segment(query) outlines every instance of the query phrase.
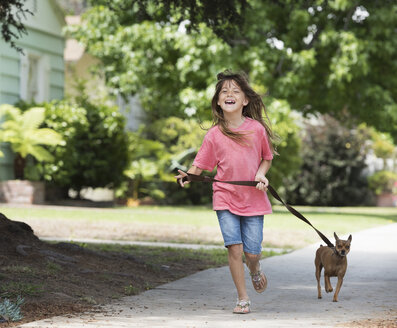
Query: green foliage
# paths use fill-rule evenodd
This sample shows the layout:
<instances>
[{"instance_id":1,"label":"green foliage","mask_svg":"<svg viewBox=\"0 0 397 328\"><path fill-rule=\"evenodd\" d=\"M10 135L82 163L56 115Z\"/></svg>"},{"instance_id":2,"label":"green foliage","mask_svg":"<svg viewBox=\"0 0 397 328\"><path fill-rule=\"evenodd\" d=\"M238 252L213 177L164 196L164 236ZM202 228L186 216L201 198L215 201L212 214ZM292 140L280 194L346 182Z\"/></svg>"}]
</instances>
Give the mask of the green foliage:
<instances>
[{"instance_id":1,"label":"green foliage","mask_svg":"<svg viewBox=\"0 0 397 328\"><path fill-rule=\"evenodd\" d=\"M220 40L216 38L210 29L201 24L198 32L186 33L178 25L162 24L146 21L139 24L130 24L123 20L123 15L113 11L109 7L95 6L83 16L85 22L82 26L69 28L69 33L87 46L87 51L101 60L104 65L104 74L108 87L126 96L133 94L139 94L141 104L147 113L149 121L171 116L185 117L196 113L209 118L208 93L206 89L210 83L214 83L214 75L227 64L224 58L230 55L230 48Z\"/></svg>"},{"instance_id":2,"label":"green foliage","mask_svg":"<svg viewBox=\"0 0 397 328\"><path fill-rule=\"evenodd\" d=\"M380 131L390 133L397 141L397 79L393 73L397 68L397 40L395 36L397 5L393 0L379 1L363 0L358 3L344 0L327 1L323 0L273 1L250 0L239 9L234 1L231 5L231 10L237 9L242 21L230 24L239 28L226 38L216 38L216 28L208 29L206 17L201 9L211 5L206 2L196 3L198 9L195 13L195 29L187 32L184 12L175 1L145 1L137 3L151 4L143 11L141 5L130 6L127 0L118 0L113 7L104 6L104 2L95 2L90 10L84 16L84 25L69 29L73 36L86 45L88 51L103 62L107 84L124 94L139 93L144 109L155 118L173 115L184 117L186 112L202 116L208 106L208 86L212 84L216 72L229 67L237 70L241 69L249 73L253 82L264 87L272 97L287 100L293 108L305 113L329 113L340 119L347 111L353 120L375 126Z\"/></svg>"},{"instance_id":3,"label":"green foliage","mask_svg":"<svg viewBox=\"0 0 397 328\"><path fill-rule=\"evenodd\" d=\"M338 0L332 2L312 0L266 2L253 0L249 2L251 6L246 12L246 25L244 29L247 43L235 51L241 50L243 58L255 57L249 63L249 69L260 83L268 87L271 95L277 98L286 98L293 108L305 113L329 113L340 119L346 112L350 113L350 117L359 122L366 122L382 131L389 131L397 141L396 79L393 73L396 66L397 37L395 38L397 4L393 1L375 2L371 0L356 2ZM254 73L259 67L259 73Z\"/></svg>"},{"instance_id":4,"label":"green foliage","mask_svg":"<svg viewBox=\"0 0 397 328\"><path fill-rule=\"evenodd\" d=\"M149 182L155 179L156 181L163 174L167 155L163 145L160 141L146 139L139 133L128 132L128 152L130 155L130 161L123 174L130 180L124 182L117 191L116 196L119 197L124 197L129 196L136 200L141 196L150 196L156 199L164 198L164 194L157 184ZM153 186L151 187L141 185L146 182Z\"/></svg>"},{"instance_id":5,"label":"green foliage","mask_svg":"<svg viewBox=\"0 0 397 328\"><path fill-rule=\"evenodd\" d=\"M351 130L330 117L324 116L321 120L313 124L307 123L302 144L302 156L303 162L300 172L287 181L288 190L287 197L289 203L303 205L330 206L341 206L366 204L371 200L366 178L362 175L365 168L365 158L367 151L365 141L368 137L363 130Z\"/></svg>"},{"instance_id":6,"label":"green foliage","mask_svg":"<svg viewBox=\"0 0 397 328\"><path fill-rule=\"evenodd\" d=\"M189 168L201 144L206 132L205 127L209 127L212 125L207 121L203 122L203 128L196 120L190 119L183 119L176 117L170 117L164 120L158 120L148 127L147 132L147 136L152 139L160 141L167 152L164 173L161 177L163 181L163 189L167 197L164 202L170 204L201 204L210 203L211 199L211 185L191 184L185 189L180 188L175 182L174 176L177 172L177 168L185 171Z\"/></svg>"},{"instance_id":7,"label":"green foliage","mask_svg":"<svg viewBox=\"0 0 397 328\"><path fill-rule=\"evenodd\" d=\"M13 282L3 283L0 287L0 297L8 297L13 298L19 296L17 295L28 296L36 296L40 295L43 291L43 285L37 285L30 283L19 282L17 281L18 282Z\"/></svg>"},{"instance_id":8,"label":"green foliage","mask_svg":"<svg viewBox=\"0 0 397 328\"><path fill-rule=\"evenodd\" d=\"M381 133L377 132L374 128L371 131L371 136L373 143L372 147L376 156L385 160L393 157L393 156L396 152L396 147L393 143L392 139L389 134Z\"/></svg>"},{"instance_id":9,"label":"green foliage","mask_svg":"<svg viewBox=\"0 0 397 328\"><path fill-rule=\"evenodd\" d=\"M29 155L31 155L39 161L53 161L53 155L40 145L51 145L53 146L61 144L63 138L58 133L51 129L40 127L44 120L44 113L45 109L40 107L34 107L21 114L21 109L8 105L0 105L0 118L4 118L5 122L2 123L0 133L0 141L5 142L9 142L13 151L25 158Z\"/></svg>"},{"instance_id":10,"label":"green foliage","mask_svg":"<svg viewBox=\"0 0 397 328\"><path fill-rule=\"evenodd\" d=\"M276 146L276 150L279 154L274 157L271 168L267 176L271 185L278 190L281 194L285 193L285 186L284 179L292 175L299 169L302 161L300 152L301 148L300 132L300 128L296 125L297 115L292 113L290 108L288 102L275 99L266 99L268 104L267 106L271 120L273 130L279 139Z\"/></svg>"},{"instance_id":11,"label":"green foliage","mask_svg":"<svg viewBox=\"0 0 397 328\"><path fill-rule=\"evenodd\" d=\"M10 300L6 298L1 302L0 303L0 319L2 318L7 321L11 321L13 322L21 320L23 317L21 313L21 309L20 308L24 301L23 297L18 296L15 302L16 303L11 302Z\"/></svg>"},{"instance_id":12,"label":"green foliage","mask_svg":"<svg viewBox=\"0 0 397 328\"><path fill-rule=\"evenodd\" d=\"M392 193L397 195L397 173L396 173L389 171L383 170L375 173L371 176L369 178L369 187L373 190L376 195L380 195L384 193Z\"/></svg>"},{"instance_id":13,"label":"green foliage","mask_svg":"<svg viewBox=\"0 0 397 328\"><path fill-rule=\"evenodd\" d=\"M200 12L195 18L194 29L189 29L189 23L176 2L143 0L131 6L127 0L118 0L110 7L103 1L93 3L92 8L84 14L82 25L69 28L69 33L85 45L88 52L101 60L107 85L115 91L125 96L138 94L150 124L161 118L175 117L210 120L210 105L216 73L227 68L248 72L252 84L263 94L269 95L269 105L276 99L282 104L281 108L292 108L306 115L312 113L328 113L340 120L346 120L355 125L363 121L383 132L389 132L393 139L397 141L397 79L393 73L396 69L397 41L395 37L397 5L394 1L388 0L382 2L363 0L358 3L345 0L326 0L271 1L249 0L246 5L237 10L242 19L234 32L226 37L217 37L218 33ZM274 185L280 186L284 176L291 174L298 165L299 142L295 132L288 132L292 125L283 126L282 120L287 118L272 111L269 117L278 119L274 127L284 141L277 147L282 157L276 157L270 175ZM179 156L185 156L186 164L190 157L181 152L171 152L174 168ZM198 7L204 8L208 2L196 3ZM158 140L151 136L142 136L146 139Z\"/></svg>"},{"instance_id":14,"label":"green foliage","mask_svg":"<svg viewBox=\"0 0 397 328\"><path fill-rule=\"evenodd\" d=\"M140 291L139 288L136 287L131 284L125 287L124 288L124 294L128 296L135 295L139 294Z\"/></svg>"},{"instance_id":15,"label":"green foliage","mask_svg":"<svg viewBox=\"0 0 397 328\"><path fill-rule=\"evenodd\" d=\"M117 187L124 179L123 172L128 164L127 136L124 130L125 119L119 112L117 108L100 103L95 105L83 95L74 102L66 101L55 101L45 104L46 110L46 126L55 129L64 137L66 144L62 147L53 148L56 160L52 165L43 165L41 169L45 180L61 187L67 187L79 191L85 187Z\"/></svg>"},{"instance_id":16,"label":"green foliage","mask_svg":"<svg viewBox=\"0 0 397 328\"><path fill-rule=\"evenodd\" d=\"M45 118L45 109L41 107L32 107L22 113L20 109L10 105L0 105L0 118L5 120L0 127L0 142L8 142L11 146L11 148L16 155L14 161L14 173L16 179L24 179L24 172L26 164L26 159L28 155L33 156L38 162L50 162L54 160L54 156L44 146L57 146L63 144L62 136L50 128L40 128Z\"/></svg>"},{"instance_id":17,"label":"green foliage","mask_svg":"<svg viewBox=\"0 0 397 328\"><path fill-rule=\"evenodd\" d=\"M130 180L124 183L122 187L118 191L117 196L121 197L130 196L135 199L145 196L149 196L161 202L168 203L192 203L209 202L211 193L209 186L191 186L188 195L176 185L174 177L177 168L186 170L191 163L200 146L206 131L202 129L198 123L194 120L185 120L175 117L169 117L169 118L156 121L152 124L136 133L129 133L129 152L131 157L131 161L128 168L124 173ZM209 122L205 122L206 126L211 124Z\"/></svg>"},{"instance_id":18,"label":"green foliage","mask_svg":"<svg viewBox=\"0 0 397 328\"><path fill-rule=\"evenodd\" d=\"M155 21L165 23L171 19L174 24L184 23L188 32L197 31L198 27L202 22L212 29L214 33L224 40L228 40L234 37L238 31L244 20L243 13L248 4L246 0L210 0L192 1L166 0L140 0L131 2L123 0L115 0L111 2L104 0L90 0L92 6L103 6L107 7L119 17L121 22L125 24L129 22L141 23L144 21Z\"/></svg>"}]
</instances>

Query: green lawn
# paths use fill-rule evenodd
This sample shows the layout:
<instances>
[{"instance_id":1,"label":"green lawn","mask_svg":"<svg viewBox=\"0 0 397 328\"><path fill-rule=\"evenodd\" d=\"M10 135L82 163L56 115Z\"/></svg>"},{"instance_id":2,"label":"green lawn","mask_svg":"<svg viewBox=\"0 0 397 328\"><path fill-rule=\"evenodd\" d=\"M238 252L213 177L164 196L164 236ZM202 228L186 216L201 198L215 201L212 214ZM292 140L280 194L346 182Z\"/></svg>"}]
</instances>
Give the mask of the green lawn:
<instances>
[{"instance_id":1,"label":"green lawn","mask_svg":"<svg viewBox=\"0 0 397 328\"><path fill-rule=\"evenodd\" d=\"M200 206L194 207L144 206L133 208L115 208L111 209L50 207L20 207L4 206L0 211L12 220L35 219L61 219L85 221L112 221L133 223L138 222L157 224L168 224L201 226L218 226L215 213L209 208ZM397 222L397 208L357 207L345 207L341 208L331 207L301 207L295 207L320 230L329 231L337 231L341 233L353 232L381 225ZM265 217L265 228L280 230L299 230L312 229L307 224L296 218L283 207L274 205L274 213Z\"/></svg>"}]
</instances>

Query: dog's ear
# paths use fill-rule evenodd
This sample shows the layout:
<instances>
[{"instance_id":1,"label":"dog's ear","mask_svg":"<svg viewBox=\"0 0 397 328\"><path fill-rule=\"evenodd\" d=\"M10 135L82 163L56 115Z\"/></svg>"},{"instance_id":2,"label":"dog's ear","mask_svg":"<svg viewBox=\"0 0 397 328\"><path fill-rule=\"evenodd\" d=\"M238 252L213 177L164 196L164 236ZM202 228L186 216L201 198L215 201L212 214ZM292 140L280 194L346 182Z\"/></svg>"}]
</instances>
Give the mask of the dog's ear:
<instances>
[{"instance_id":1,"label":"dog's ear","mask_svg":"<svg viewBox=\"0 0 397 328\"><path fill-rule=\"evenodd\" d=\"M339 239L339 238L334 231L334 236L336 241L340 240Z\"/></svg>"},{"instance_id":2,"label":"dog's ear","mask_svg":"<svg viewBox=\"0 0 397 328\"><path fill-rule=\"evenodd\" d=\"M352 235L349 235L348 240L350 243L352 240Z\"/></svg>"}]
</instances>

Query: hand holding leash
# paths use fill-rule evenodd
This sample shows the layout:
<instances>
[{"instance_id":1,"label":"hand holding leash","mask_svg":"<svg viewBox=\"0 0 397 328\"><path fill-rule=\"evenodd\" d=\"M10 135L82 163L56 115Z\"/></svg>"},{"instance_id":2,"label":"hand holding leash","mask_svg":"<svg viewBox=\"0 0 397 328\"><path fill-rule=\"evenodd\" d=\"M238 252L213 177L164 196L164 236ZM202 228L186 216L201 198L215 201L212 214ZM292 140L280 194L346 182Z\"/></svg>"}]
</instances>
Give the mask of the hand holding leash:
<instances>
[{"instance_id":1,"label":"hand holding leash","mask_svg":"<svg viewBox=\"0 0 397 328\"><path fill-rule=\"evenodd\" d=\"M188 176L188 174L181 170L178 170L179 173L180 174L174 177L176 178L178 183L179 183L181 187L184 187L184 185L190 183L190 181L186 179L183 179Z\"/></svg>"},{"instance_id":2,"label":"hand holding leash","mask_svg":"<svg viewBox=\"0 0 397 328\"><path fill-rule=\"evenodd\" d=\"M260 182L256 185L256 189L266 192L268 189L269 182L265 175L257 175L254 180Z\"/></svg>"}]
</instances>

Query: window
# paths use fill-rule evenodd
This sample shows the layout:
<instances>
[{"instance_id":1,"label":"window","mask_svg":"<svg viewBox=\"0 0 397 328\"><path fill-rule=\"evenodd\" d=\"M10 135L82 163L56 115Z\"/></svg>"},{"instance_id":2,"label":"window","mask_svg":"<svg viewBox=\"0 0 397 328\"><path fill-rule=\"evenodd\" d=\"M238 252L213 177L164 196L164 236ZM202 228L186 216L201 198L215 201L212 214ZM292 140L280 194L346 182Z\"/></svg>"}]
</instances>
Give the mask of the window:
<instances>
[{"instance_id":1,"label":"window","mask_svg":"<svg viewBox=\"0 0 397 328\"><path fill-rule=\"evenodd\" d=\"M48 100L49 82L49 64L48 57L42 55L30 53L24 49L25 55L21 55L20 84L20 98L28 102L42 102Z\"/></svg>"},{"instance_id":2,"label":"window","mask_svg":"<svg viewBox=\"0 0 397 328\"><path fill-rule=\"evenodd\" d=\"M27 95L26 100L29 102L33 101L37 101L38 95L38 87L39 81L38 76L39 64L39 60L37 57L29 56L28 61L29 59L28 67L27 88Z\"/></svg>"}]
</instances>

